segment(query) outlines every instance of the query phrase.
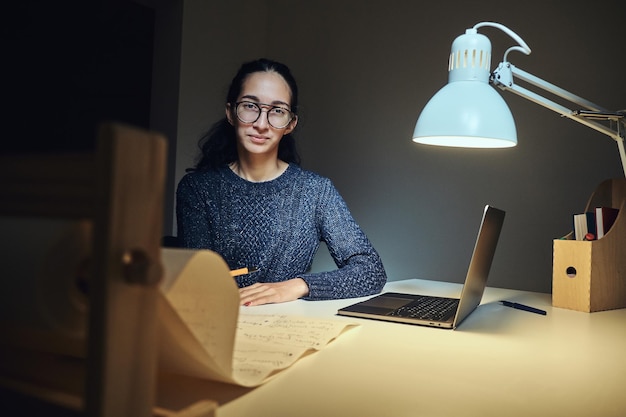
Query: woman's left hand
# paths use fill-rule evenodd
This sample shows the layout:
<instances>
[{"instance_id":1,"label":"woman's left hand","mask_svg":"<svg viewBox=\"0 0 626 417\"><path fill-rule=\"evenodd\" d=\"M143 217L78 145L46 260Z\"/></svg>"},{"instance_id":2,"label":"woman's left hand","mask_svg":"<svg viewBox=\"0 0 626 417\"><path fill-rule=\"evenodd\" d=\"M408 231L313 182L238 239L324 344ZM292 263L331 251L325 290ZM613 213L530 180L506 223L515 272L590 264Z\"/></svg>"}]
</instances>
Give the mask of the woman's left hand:
<instances>
[{"instance_id":1,"label":"woman's left hand","mask_svg":"<svg viewBox=\"0 0 626 417\"><path fill-rule=\"evenodd\" d=\"M294 278L286 281L271 283L258 283L239 289L240 301L240 305L250 306L291 301L296 300L309 294L309 288L305 281L301 278Z\"/></svg>"}]
</instances>

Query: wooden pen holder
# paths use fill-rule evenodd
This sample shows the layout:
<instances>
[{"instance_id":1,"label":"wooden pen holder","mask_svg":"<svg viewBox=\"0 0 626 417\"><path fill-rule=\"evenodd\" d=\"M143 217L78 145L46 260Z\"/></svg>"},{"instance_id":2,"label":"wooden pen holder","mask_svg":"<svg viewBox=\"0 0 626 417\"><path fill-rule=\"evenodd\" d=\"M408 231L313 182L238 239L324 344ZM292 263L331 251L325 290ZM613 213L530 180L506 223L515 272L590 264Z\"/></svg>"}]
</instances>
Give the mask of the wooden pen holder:
<instances>
[{"instance_id":1,"label":"wooden pen holder","mask_svg":"<svg viewBox=\"0 0 626 417\"><path fill-rule=\"evenodd\" d=\"M605 236L597 240L589 241L566 240L560 239L554 240L553 251L553 273L552 306L586 312L592 312L622 308L626 307L626 179L610 179L601 183L590 197L585 211L594 211L596 207L612 207L620 210L615 222Z\"/></svg>"}]
</instances>

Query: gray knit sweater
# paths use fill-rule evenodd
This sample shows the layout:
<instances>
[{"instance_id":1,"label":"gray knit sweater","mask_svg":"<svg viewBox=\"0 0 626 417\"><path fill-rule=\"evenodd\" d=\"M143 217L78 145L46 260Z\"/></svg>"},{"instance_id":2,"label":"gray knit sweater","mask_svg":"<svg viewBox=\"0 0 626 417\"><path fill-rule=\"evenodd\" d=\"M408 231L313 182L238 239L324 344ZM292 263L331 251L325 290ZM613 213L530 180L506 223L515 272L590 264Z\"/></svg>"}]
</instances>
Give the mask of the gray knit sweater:
<instances>
[{"instance_id":1,"label":"gray knit sweater","mask_svg":"<svg viewBox=\"0 0 626 417\"><path fill-rule=\"evenodd\" d=\"M310 292L307 299L332 299L364 296L380 292L386 281L386 276L380 257L351 215L345 203L330 180L291 164L278 179L256 183L242 179L225 166L217 170L190 172L178 184L176 208L179 238L183 247L211 249L221 255L231 269L246 267L258 267L260 271L235 278L240 288L258 282L278 282L301 276L308 284ZM320 243L324 241L338 268L329 272L308 273Z\"/></svg>"}]
</instances>

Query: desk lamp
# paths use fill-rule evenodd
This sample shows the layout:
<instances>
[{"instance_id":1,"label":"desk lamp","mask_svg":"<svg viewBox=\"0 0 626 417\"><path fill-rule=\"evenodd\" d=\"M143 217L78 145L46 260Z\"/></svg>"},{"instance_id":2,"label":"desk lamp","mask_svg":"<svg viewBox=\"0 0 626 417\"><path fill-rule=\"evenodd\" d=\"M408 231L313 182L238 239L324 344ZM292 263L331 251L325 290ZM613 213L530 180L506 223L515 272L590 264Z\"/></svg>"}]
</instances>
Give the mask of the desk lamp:
<instances>
[{"instance_id":1,"label":"desk lamp","mask_svg":"<svg viewBox=\"0 0 626 417\"><path fill-rule=\"evenodd\" d=\"M509 91L607 135L617 142L623 169L626 177L626 153L624 149L624 140L626 128L625 111L612 112L515 67L507 59L509 52L517 50L527 55L532 51L520 37L504 25L492 22L480 22L455 39L452 45L448 68L449 73L448 84L433 96L424 108L417 121L413 136L415 142L434 145L482 148L502 148L515 146L518 142L515 125L511 112L504 100L489 83L503 90ZM491 44L487 37L478 33L478 28L489 26L500 29L514 39L518 44L507 49L502 62L490 74ZM574 104L580 108L572 110L534 92L515 84L515 78Z\"/></svg>"}]
</instances>

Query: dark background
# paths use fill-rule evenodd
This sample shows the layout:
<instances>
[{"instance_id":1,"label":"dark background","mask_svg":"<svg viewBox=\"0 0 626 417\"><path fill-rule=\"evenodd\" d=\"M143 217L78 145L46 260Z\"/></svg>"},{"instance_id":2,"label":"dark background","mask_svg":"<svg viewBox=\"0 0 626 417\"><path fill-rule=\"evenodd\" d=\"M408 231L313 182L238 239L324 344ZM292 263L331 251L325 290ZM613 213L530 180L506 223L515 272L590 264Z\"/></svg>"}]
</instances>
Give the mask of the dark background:
<instances>
[{"instance_id":1,"label":"dark background","mask_svg":"<svg viewBox=\"0 0 626 417\"><path fill-rule=\"evenodd\" d=\"M102 121L113 120L148 128L150 111L154 25L154 10L129 0L87 1L65 0L55 1L25 0L2 6L2 71L3 131L6 136L1 142L2 152L48 152L87 150L94 148L97 124Z\"/></svg>"}]
</instances>

